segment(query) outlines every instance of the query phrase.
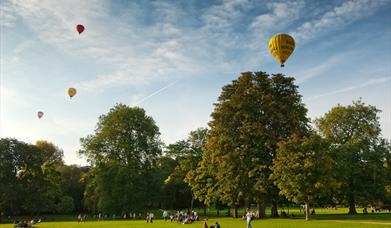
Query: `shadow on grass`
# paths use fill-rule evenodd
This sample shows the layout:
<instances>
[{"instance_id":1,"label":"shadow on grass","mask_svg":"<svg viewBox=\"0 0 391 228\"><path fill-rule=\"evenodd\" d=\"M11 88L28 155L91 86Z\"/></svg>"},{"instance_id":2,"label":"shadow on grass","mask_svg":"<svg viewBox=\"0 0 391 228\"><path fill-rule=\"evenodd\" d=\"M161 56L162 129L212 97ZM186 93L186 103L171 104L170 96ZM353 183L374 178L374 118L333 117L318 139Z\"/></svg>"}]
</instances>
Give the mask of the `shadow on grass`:
<instances>
[{"instance_id":1,"label":"shadow on grass","mask_svg":"<svg viewBox=\"0 0 391 228\"><path fill-rule=\"evenodd\" d=\"M391 220L391 213L372 213L370 214L359 214L355 215L337 214L322 214L313 216L312 219L319 220L368 220L385 221L390 222Z\"/></svg>"}]
</instances>

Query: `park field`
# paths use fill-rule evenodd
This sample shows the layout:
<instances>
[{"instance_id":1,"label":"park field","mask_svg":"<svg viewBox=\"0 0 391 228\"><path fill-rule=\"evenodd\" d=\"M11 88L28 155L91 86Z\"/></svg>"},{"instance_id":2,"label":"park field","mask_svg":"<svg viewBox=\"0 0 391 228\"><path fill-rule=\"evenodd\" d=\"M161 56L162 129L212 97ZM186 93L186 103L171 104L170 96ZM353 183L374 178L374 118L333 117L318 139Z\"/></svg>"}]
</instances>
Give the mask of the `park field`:
<instances>
[{"instance_id":1,"label":"park field","mask_svg":"<svg viewBox=\"0 0 391 228\"><path fill-rule=\"evenodd\" d=\"M295 208L290 210L290 215L294 214L294 218L285 218L273 219L269 218L253 221L253 228L261 227L276 228L297 228L318 227L322 228L337 227L347 228L372 227L391 227L391 213L378 213L360 214L353 216L346 215L348 209L344 208L341 208L337 210L321 209L317 209L317 214L312 217L311 221L305 221L302 214L299 209ZM159 213L157 210L155 214L158 218L152 224L148 223L144 220L129 220L119 219L113 220L111 219L104 221L97 222L95 218L79 224L76 220L77 215L71 216L48 216L47 220L33 227L42 228L90 228L94 227L111 228L111 227L118 228L126 227L137 228L144 228L148 227L153 228L177 228L181 227L192 228L201 228L203 223L202 221L195 222L192 224L183 224L175 222L165 221L159 219ZM246 228L246 222L240 219L237 219L225 217L215 217L214 214L215 211L211 210L207 212L209 216L208 224L209 226L213 224L217 221L220 223L222 228ZM10 228L15 226L9 223L7 224L0 224L0 228Z\"/></svg>"},{"instance_id":2,"label":"park field","mask_svg":"<svg viewBox=\"0 0 391 228\"><path fill-rule=\"evenodd\" d=\"M307 222L301 219L275 219L253 220L253 228L261 227L278 228L295 228L318 227L322 228L339 227L347 228L372 227L391 227L391 220L371 219L369 215L367 219L352 219L348 218L344 219L333 219L333 218L321 220L315 219ZM109 228L113 227L118 228L123 228L127 227L136 228L143 228L147 227L154 228L177 228L181 227L194 228L201 228L203 223L201 221L186 225L175 222L157 220L151 224L141 220L135 221L131 221L104 221L100 222L96 221L88 221L84 223L72 222L67 221L61 222L62 221L44 222L34 227L40 228L89 228L96 227ZM210 219L208 225L212 225L216 220L220 223L222 228L235 228L246 227L246 222L240 219L226 218L219 218L215 219ZM13 224L1 224L0 226L6 228L14 227Z\"/></svg>"}]
</instances>

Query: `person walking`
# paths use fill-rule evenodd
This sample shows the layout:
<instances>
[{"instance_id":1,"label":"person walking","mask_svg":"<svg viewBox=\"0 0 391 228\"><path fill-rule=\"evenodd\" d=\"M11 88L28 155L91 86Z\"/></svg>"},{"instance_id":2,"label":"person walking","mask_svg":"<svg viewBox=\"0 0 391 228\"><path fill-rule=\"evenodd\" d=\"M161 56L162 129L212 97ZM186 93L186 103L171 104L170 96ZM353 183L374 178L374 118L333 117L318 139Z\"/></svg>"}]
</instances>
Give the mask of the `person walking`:
<instances>
[{"instance_id":1,"label":"person walking","mask_svg":"<svg viewBox=\"0 0 391 228\"><path fill-rule=\"evenodd\" d=\"M251 211L247 208L246 210L247 214L246 212L247 222L247 228L252 228L251 221L252 223L253 216Z\"/></svg>"}]
</instances>

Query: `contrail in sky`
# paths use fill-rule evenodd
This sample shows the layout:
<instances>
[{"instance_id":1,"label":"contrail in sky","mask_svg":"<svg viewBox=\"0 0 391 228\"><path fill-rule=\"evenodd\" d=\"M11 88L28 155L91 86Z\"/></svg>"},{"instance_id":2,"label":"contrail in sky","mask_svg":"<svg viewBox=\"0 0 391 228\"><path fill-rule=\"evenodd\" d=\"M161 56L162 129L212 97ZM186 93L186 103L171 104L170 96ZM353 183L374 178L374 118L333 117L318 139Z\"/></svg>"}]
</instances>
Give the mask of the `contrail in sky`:
<instances>
[{"instance_id":1,"label":"contrail in sky","mask_svg":"<svg viewBox=\"0 0 391 228\"><path fill-rule=\"evenodd\" d=\"M158 94L172 86L178 82L176 81L175 81L171 83L162 88L160 88L160 89L145 97L135 103L135 105L138 105L152 97Z\"/></svg>"},{"instance_id":2,"label":"contrail in sky","mask_svg":"<svg viewBox=\"0 0 391 228\"><path fill-rule=\"evenodd\" d=\"M368 80L368 81L361 84L351 86L337 90L322 94L310 97L311 98L305 99L303 100L307 101L311 101L321 97L338 94L338 93L342 93L357 89L366 87L372 85L388 82L391 79L388 77L384 77L375 79Z\"/></svg>"}]
</instances>

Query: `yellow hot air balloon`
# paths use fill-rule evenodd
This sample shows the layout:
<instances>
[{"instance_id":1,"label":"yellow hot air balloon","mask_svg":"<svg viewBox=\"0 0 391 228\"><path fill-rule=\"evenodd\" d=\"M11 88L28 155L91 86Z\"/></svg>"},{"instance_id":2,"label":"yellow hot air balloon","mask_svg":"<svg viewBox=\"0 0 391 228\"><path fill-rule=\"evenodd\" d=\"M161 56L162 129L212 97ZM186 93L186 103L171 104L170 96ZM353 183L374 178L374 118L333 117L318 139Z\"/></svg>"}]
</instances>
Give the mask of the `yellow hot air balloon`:
<instances>
[{"instance_id":1,"label":"yellow hot air balloon","mask_svg":"<svg viewBox=\"0 0 391 228\"><path fill-rule=\"evenodd\" d=\"M285 62L289 57L291 55L295 48L295 42L294 38L287 34L278 34L274 36L269 40L269 50L274 57L281 63L281 67L284 67Z\"/></svg>"},{"instance_id":2,"label":"yellow hot air balloon","mask_svg":"<svg viewBox=\"0 0 391 228\"><path fill-rule=\"evenodd\" d=\"M76 95L77 91L75 88L69 88L68 90L68 94L70 97L71 98Z\"/></svg>"}]
</instances>

